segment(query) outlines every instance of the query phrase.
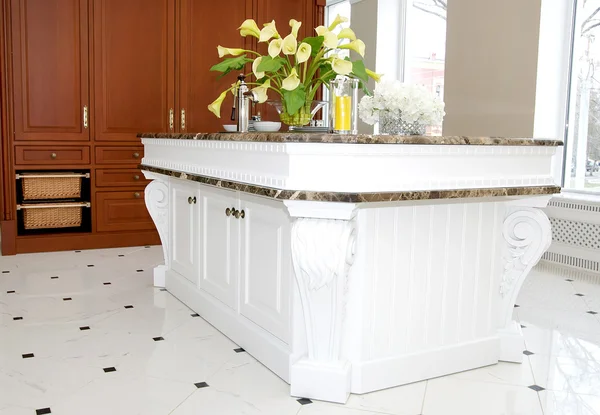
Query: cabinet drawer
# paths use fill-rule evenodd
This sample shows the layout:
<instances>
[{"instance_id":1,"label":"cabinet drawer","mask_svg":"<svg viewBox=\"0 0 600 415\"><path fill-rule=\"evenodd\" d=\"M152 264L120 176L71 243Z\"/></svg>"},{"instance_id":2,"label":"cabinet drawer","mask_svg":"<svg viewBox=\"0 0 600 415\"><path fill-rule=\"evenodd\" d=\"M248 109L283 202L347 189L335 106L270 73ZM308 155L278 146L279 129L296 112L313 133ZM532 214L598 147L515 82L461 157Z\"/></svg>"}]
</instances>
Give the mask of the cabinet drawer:
<instances>
[{"instance_id":1,"label":"cabinet drawer","mask_svg":"<svg viewBox=\"0 0 600 415\"><path fill-rule=\"evenodd\" d=\"M145 186L151 181L146 180L141 170L137 169L98 169L96 172L96 187L113 187L136 186Z\"/></svg>"},{"instance_id":2,"label":"cabinet drawer","mask_svg":"<svg viewBox=\"0 0 600 415\"><path fill-rule=\"evenodd\" d=\"M130 147L96 147L95 151L96 163L99 164L131 164L135 165L139 164L143 156L143 146L132 146Z\"/></svg>"},{"instance_id":3,"label":"cabinet drawer","mask_svg":"<svg viewBox=\"0 0 600 415\"><path fill-rule=\"evenodd\" d=\"M60 165L83 164L89 164L90 160L90 147L60 147L46 146L42 147L34 146L15 146L15 160L17 165Z\"/></svg>"},{"instance_id":4,"label":"cabinet drawer","mask_svg":"<svg viewBox=\"0 0 600 415\"><path fill-rule=\"evenodd\" d=\"M148 230L154 229L154 225L145 205L144 196L144 191L99 192L96 193L96 224L98 232L113 231L125 231Z\"/></svg>"}]
</instances>

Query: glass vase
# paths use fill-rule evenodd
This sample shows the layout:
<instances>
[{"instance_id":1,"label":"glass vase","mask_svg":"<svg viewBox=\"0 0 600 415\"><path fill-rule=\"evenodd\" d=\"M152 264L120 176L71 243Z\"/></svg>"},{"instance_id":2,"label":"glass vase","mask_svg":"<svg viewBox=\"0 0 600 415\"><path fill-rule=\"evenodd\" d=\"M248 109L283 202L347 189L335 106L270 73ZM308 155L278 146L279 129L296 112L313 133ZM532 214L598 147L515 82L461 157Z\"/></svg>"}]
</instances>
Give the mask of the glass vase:
<instances>
[{"instance_id":1,"label":"glass vase","mask_svg":"<svg viewBox=\"0 0 600 415\"><path fill-rule=\"evenodd\" d=\"M400 110L394 111L387 111L383 110L379 112L379 133L385 135L424 135L426 130L426 126L417 122L408 123L402 119L402 113Z\"/></svg>"},{"instance_id":2,"label":"glass vase","mask_svg":"<svg viewBox=\"0 0 600 415\"><path fill-rule=\"evenodd\" d=\"M337 134L358 134L358 98L359 82L357 79L345 78L339 78L330 81L330 103L329 107L330 115L330 132Z\"/></svg>"},{"instance_id":3,"label":"glass vase","mask_svg":"<svg viewBox=\"0 0 600 415\"><path fill-rule=\"evenodd\" d=\"M312 118L311 110L312 108L312 100L304 104L295 114L291 115L287 113L286 106L285 102L282 102L282 110L279 115L281 122L287 125L292 127L294 126L298 127L308 125Z\"/></svg>"}]
</instances>

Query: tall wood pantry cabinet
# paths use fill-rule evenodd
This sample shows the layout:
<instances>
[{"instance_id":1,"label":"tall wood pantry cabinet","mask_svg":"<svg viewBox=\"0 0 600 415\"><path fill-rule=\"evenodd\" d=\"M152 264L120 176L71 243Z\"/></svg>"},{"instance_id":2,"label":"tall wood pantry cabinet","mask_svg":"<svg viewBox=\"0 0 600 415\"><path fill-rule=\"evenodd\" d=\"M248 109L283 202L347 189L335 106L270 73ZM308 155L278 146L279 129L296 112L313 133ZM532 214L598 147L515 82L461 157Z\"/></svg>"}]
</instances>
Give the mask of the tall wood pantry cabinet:
<instances>
[{"instance_id":1,"label":"tall wood pantry cabinet","mask_svg":"<svg viewBox=\"0 0 600 415\"><path fill-rule=\"evenodd\" d=\"M230 0L221 2L202 0L0 0L2 9L0 69L2 122L0 220L3 254L159 244L159 239L144 204L144 188L147 183L137 167L143 156L143 147L136 135L141 132L211 132L220 130L223 122L207 111L206 106L225 88L234 81L228 77L219 81L209 69L218 59L215 47L219 44L230 47L257 47L256 38L240 38L237 28L246 18L254 18L260 24L276 19L283 34L289 30L287 23L292 17L303 22L301 35L310 35L313 28L324 22L325 0ZM16 207L22 202L22 186L16 176L32 172L71 172L83 175L81 200L87 203L81 228L73 229L51 229L35 232L24 231L22 223L23 212Z\"/></svg>"}]
</instances>

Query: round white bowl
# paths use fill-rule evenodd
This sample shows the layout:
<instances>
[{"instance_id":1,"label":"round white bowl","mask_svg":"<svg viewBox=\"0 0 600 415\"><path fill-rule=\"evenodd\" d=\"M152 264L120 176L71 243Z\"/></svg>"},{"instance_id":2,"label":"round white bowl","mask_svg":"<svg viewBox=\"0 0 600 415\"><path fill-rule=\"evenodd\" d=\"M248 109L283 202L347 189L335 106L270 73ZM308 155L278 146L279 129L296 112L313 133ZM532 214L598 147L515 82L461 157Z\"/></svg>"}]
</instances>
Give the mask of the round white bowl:
<instances>
[{"instance_id":1,"label":"round white bowl","mask_svg":"<svg viewBox=\"0 0 600 415\"><path fill-rule=\"evenodd\" d=\"M276 132L280 130L281 126L281 122L261 121L255 121L253 124L255 130L259 132Z\"/></svg>"},{"instance_id":2,"label":"round white bowl","mask_svg":"<svg viewBox=\"0 0 600 415\"><path fill-rule=\"evenodd\" d=\"M230 124L226 125L223 125L223 128L228 132L237 132L237 124Z\"/></svg>"}]
</instances>

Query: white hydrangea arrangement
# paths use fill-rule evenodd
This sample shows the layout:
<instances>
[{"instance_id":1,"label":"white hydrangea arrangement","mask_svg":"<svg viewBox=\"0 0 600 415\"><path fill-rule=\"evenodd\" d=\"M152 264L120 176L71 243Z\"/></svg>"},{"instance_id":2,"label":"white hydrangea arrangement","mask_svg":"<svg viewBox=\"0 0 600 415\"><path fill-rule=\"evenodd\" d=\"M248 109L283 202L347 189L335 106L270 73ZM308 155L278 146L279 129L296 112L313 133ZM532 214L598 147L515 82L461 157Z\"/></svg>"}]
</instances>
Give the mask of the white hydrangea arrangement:
<instances>
[{"instance_id":1,"label":"white hydrangea arrangement","mask_svg":"<svg viewBox=\"0 0 600 415\"><path fill-rule=\"evenodd\" d=\"M379 113L382 111L400 111L402 120L408 123L418 123L427 126L440 125L445 114L443 101L436 97L423 86L403 83L397 80L392 81L382 81L376 85L373 96L367 96L363 97L359 105L359 116L366 123L372 125L379 121Z\"/></svg>"}]
</instances>

